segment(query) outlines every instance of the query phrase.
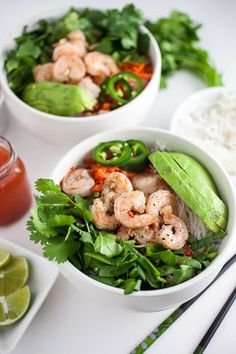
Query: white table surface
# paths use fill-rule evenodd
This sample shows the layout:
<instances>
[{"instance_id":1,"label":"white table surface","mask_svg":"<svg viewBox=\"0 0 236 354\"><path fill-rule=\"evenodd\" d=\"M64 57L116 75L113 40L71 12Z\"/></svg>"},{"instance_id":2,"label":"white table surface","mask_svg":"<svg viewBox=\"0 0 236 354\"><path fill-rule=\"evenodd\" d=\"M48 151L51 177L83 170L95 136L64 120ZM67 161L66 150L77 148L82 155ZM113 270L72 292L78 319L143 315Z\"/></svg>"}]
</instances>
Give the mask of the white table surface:
<instances>
[{"instance_id":1,"label":"white table surface","mask_svg":"<svg viewBox=\"0 0 236 354\"><path fill-rule=\"evenodd\" d=\"M127 354L166 317L172 311L167 311L160 313L139 313L123 311L112 308L98 306L85 298L78 295L75 289L60 275L52 290L13 354L88 354L92 353L103 354ZM188 12L195 19L205 24L201 32L203 45L209 49L218 67L224 75L225 84L232 88L236 89L236 71L235 67L236 49L235 43L236 25L235 17L236 13L236 0L168 0L143 1L139 0L134 3L144 10L147 16L154 19L167 14L170 10L175 8ZM203 296L150 348L146 353L171 354L191 354L235 285L236 264ZM14 144L15 148L24 161L27 168L31 183L38 177L48 177L52 169L63 154L63 149L56 149L52 146L45 145L22 128L8 115L9 125L4 135ZM0 42L4 39L8 31L18 23L39 12L55 7L75 5L83 6L104 7L108 6L112 3L108 1L83 1L49 0L45 1L27 0L0 0ZM157 127L168 128L171 116L179 103L190 94L203 87L202 83L192 76L185 73L179 73L169 83L169 87L160 93L152 110L146 120L145 125ZM234 304L207 348L205 354L232 354L236 352L235 326L236 322L236 304ZM40 248L29 241L25 225L28 215L20 221L9 227L0 228L0 236L40 253ZM115 1L116 7L121 6L127 1Z\"/></svg>"}]
</instances>

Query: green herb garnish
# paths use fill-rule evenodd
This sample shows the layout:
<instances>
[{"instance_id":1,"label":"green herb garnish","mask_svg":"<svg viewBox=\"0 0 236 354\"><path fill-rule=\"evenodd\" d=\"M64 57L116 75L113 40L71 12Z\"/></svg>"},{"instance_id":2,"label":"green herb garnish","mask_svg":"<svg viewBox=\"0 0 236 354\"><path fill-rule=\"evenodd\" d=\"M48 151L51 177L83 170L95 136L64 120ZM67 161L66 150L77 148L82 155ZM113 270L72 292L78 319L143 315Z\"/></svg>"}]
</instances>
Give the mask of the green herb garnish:
<instances>
[{"instance_id":1,"label":"green herb garnish","mask_svg":"<svg viewBox=\"0 0 236 354\"><path fill-rule=\"evenodd\" d=\"M201 27L201 24L196 23L185 13L177 11L172 11L169 17L165 18L162 18L156 22L145 21L145 26L152 32L160 47L162 55L162 78L161 83L162 87L166 87L168 78L178 71L183 69L190 71L203 80L206 86L218 86L223 84L222 81L221 76L212 62L207 51L201 48L199 36L198 32Z\"/></svg>"},{"instance_id":2,"label":"green herb garnish","mask_svg":"<svg viewBox=\"0 0 236 354\"><path fill-rule=\"evenodd\" d=\"M148 35L139 31L140 25L144 24L152 33L160 46L162 57L162 77L161 84L164 88L167 84L167 79L178 71L184 69L192 72L202 79L207 86L213 86L222 85L222 80L220 75L211 60L207 51L201 48L198 31L201 25L196 23L185 13L174 11L166 18L162 18L156 22L144 21L143 13L132 4L128 4L122 10L112 9L105 11L90 9L79 11L72 8L62 17L52 21L44 19L40 20L33 31L25 27L21 36L15 39L17 47L8 53L5 63L5 68L10 88L20 97L27 84L34 82L33 71L36 65L51 61L53 44L73 30L80 29L85 35L89 43L94 45L94 50L103 52L113 56L117 63L127 62L140 63L146 63L150 60L147 56L149 46L149 39Z\"/></svg>"},{"instance_id":3,"label":"green herb garnish","mask_svg":"<svg viewBox=\"0 0 236 354\"><path fill-rule=\"evenodd\" d=\"M223 236L211 235L200 241L191 236L186 250L193 256L186 256L185 248L175 252L164 249L160 244L137 245L133 240L125 241L117 238L112 232L102 231L95 228L92 222L92 216L89 210L91 201L77 196L70 197L62 192L60 186L49 179L37 179L36 188L40 195L35 196L36 206L27 224L31 240L42 245L44 257L62 263L68 260L78 269L92 278L105 284L124 289L124 294L129 294L135 291L163 288L178 284L193 277L208 266L217 254L214 248L215 241Z\"/></svg>"}]
</instances>

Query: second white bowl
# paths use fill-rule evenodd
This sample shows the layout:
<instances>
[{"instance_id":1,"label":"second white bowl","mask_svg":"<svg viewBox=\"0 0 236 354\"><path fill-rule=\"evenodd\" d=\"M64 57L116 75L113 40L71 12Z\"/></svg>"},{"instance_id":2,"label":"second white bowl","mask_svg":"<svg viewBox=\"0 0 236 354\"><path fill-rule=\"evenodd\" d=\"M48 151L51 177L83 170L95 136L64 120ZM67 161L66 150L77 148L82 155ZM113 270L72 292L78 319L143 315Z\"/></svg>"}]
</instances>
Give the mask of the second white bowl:
<instances>
[{"instance_id":1,"label":"second white bowl","mask_svg":"<svg viewBox=\"0 0 236 354\"><path fill-rule=\"evenodd\" d=\"M227 259L229 252L232 248L236 230L235 214L236 208L236 201L232 184L229 178L216 161L205 151L196 145L172 133L163 130L151 128L137 128L135 129L115 130L98 134L91 137L85 140L71 149L68 153L64 155L52 174L53 180L58 183L72 166L77 166L84 157L89 154L94 147L99 143L103 141L116 140L138 139L149 145L154 145L157 141L161 144L168 146L171 150L186 153L191 155L205 165L215 181L220 194L222 198L229 207L229 216L227 230L228 236L225 237L221 245L219 254L209 267L201 273L193 278L179 285L164 289L152 290L135 292L130 295L124 295L123 290L103 284L94 280L77 269L68 261L59 267L61 271L68 281L72 284L82 293L96 302L111 303L112 306L130 308L140 311L158 311L176 306L192 298L209 285Z\"/></svg>"},{"instance_id":2,"label":"second white bowl","mask_svg":"<svg viewBox=\"0 0 236 354\"><path fill-rule=\"evenodd\" d=\"M81 140L98 132L104 131L115 128L120 128L121 126L132 127L139 125L145 118L156 98L159 88L161 69L161 54L157 42L149 31L142 25L141 31L147 33L150 38L150 46L149 53L154 69L153 75L145 89L134 99L127 104L115 110L105 114L88 117L82 117L76 118L55 116L32 108L15 95L13 91L9 87L4 68L5 53L15 46L13 39L21 34L23 25L20 25L7 39L1 50L2 52L0 60L0 80L7 105L15 118L27 129L32 133L49 144L54 144L63 147L70 147L77 143ZM69 8L50 11L46 13L42 13L28 20L25 20L24 23L30 26L35 23L40 19L55 18L62 16Z\"/></svg>"}]
</instances>

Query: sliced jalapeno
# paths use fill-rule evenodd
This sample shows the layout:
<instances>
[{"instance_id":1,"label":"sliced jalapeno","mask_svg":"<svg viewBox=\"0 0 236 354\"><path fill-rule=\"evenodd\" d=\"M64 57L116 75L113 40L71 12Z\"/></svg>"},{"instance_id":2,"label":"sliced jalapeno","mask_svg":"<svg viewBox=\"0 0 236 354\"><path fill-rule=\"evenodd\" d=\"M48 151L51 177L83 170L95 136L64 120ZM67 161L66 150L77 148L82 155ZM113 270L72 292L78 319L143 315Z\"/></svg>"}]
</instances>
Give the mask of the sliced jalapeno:
<instances>
[{"instance_id":1,"label":"sliced jalapeno","mask_svg":"<svg viewBox=\"0 0 236 354\"><path fill-rule=\"evenodd\" d=\"M127 143L129 146L131 150L131 157L129 161L124 165L123 164L122 168L129 171L136 172L142 171L147 164L148 162L148 158L149 150L147 146L142 142L138 140L128 140Z\"/></svg>"},{"instance_id":2,"label":"sliced jalapeno","mask_svg":"<svg viewBox=\"0 0 236 354\"><path fill-rule=\"evenodd\" d=\"M103 83L101 92L100 97L102 98L106 95L110 96L112 99L116 101L118 105L122 105L130 101L131 100L141 92L143 88L142 81L138 76L133 73L129 72L122 72L113 76L108 79ZM130 82L131 80L135 82L132 86Z\"/></svg>"},{"instance_id":3,"label":"sliced jalapeno","mask_svg":"<svg viewBox=\"0 0 236 354\"><path fill-rule=\"evenodd\" d=\"M131 150L129 145L125 142L117 140L106 142L101 143L94 149L92 154L94 159L100 164L106 166L120 166L127 163L130 160L131 156Z\"/></svg>"}]
</instances>

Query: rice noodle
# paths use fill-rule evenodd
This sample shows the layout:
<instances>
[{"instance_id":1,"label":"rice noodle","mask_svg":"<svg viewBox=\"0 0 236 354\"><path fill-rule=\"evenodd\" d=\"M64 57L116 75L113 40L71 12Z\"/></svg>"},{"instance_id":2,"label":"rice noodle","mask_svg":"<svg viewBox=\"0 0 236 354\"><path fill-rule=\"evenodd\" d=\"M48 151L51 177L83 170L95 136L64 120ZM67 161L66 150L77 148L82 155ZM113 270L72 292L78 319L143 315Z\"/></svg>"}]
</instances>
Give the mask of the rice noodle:
<instances>
[{"instance_id":1,"label":"rice noodle","mask_svg":"<svg viewBox=\"0 0 236 354\"><path fill-rule=\"evenodd\" d=\"M205 237L208 232L209 234L209 230L206 226L196 214L186 205L182 199L180 199L176 194L178 213L178 217L182 219L185 223L187 228L191 235L195 236L197 239L201 239Z\"/></svg>"}]
</instances>

